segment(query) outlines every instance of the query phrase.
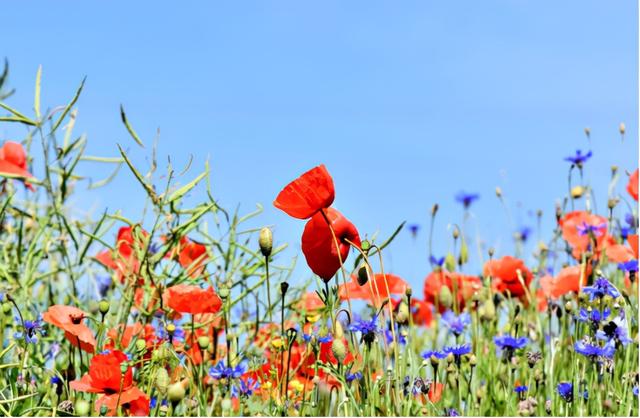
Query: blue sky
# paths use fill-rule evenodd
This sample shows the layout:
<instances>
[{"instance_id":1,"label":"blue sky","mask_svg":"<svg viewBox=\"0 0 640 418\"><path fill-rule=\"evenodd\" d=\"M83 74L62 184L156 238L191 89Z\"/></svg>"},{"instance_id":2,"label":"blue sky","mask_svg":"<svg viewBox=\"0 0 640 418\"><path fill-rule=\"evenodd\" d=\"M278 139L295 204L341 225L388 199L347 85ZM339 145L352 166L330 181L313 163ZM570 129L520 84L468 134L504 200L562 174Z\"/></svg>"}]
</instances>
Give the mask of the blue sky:
<instances>
[{"instance_id":1,"label":"blue sky","mask_svg":"<svg viewBox=\"0 0 640 418\"><path fill-rule=\"evenodd\" d=\"M502 187L516 225L536 226L532 211L544 210L545 237L551 232L555 202L565 194L568 165L562 159L580 149L592 149L595 157L587 165L586 178L598 195L600 208L604 208L611 164L632 171L638 164L638 35L636 2L577 1L411 2L200 2L193 4L125 2L92 3L14 2L3 7L0 54L11 60L10 84L18 90L8 103L27 112L32 107L34 78L38 65L43 65L43 103L53 106L67 102L83 76L89 77L79 104L77 131L89 135L89 154L117 156L116 142L126 145L136 163L148 168L149 145L160 127L160 162L169 154L178 168L194 155L194 163L183 183L198 174L209 157L215 194L227 208L239 204L246 213L262 202L266 208L254 225L273 225L276 241L293 245L285 259L299 252L299 239L304 225L270 206L281 187L305 170L324 162L336 181L336 206L366 234L388 235L403 220L424 225L415 241L406 230L386 253L386 267L419 288L429 268L426 256L426 228L431 205L440 203L434 243L437 255L443 255L450 244L449 224L462 220L463 210L453 199L460 189L481 193L481 199L473 206L469 232L478 231L486 243L503 255L513 251L511 228L493 190ZM124 169L113 183L99 192L78 190L77 209L122 208L129 218L141 217L144 194ZM148 148L142 151L128 138L117 111L121 102ZM0 126L0 140L21 138L23 131L7 124ZM302 260L293 281L310 276ZM85 164L83 173L106 174L103 168ZM626 123L627 135L623 144L617 131L620 122ZM592 133L590 145L582 131L588 125ZM476 251L469 272L478 271Z\"/></svg>"}]
</instances>

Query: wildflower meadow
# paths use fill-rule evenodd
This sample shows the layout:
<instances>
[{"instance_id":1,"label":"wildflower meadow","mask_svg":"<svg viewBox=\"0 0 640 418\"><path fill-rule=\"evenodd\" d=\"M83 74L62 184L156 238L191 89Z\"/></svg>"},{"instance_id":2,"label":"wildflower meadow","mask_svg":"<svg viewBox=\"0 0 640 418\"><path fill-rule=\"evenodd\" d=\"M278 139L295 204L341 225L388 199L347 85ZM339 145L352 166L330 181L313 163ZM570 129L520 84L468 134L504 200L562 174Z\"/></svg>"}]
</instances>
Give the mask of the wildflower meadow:
<instances>
[{"instance_id":1,"label":"wildflower meadow","mask_svg":"<svg viewBox=\"0 0 640 418\"><path fill-rule=\"evenodd\" d=\"M151 139L139 136L124 107L109 117L120 118L127 143L113 143L114 158L86 154L87 137L76 132L77 101L85 91L84 80L66 103L41 103L42 68L35 72L33 108L15 109L6 67L0 82L0 125L21 126L25 135L0 141L0 416L637 416L639 379L638 314L638 167L611 167L609 189L595 192L584 179L596 155L583 140L564 155L550 155L547 164L566 167L566 195L550 215L556 226L527 253L486 250L479 268L469 264L472 231L457 223L447 235L434 234L434 225L452 219L435 203L428 214L428 252L414 263L426 266L421 287L412 286L385 266L384 254L395 245L398 234L416 233L417 227L397 220L398 228L387 235L363 230L333 203L337 194L359 194L333 181L330 166L319 160L305 172L293 172L271 203L284 214L279 219L266 219L260 209L250 213L220 205L209 165L197 155L193 165L207 167L201 173L157 158ZM128 176L140 191L128 198L145 201L144 212L131 219L114 207L92 215L79 215L70 199L88 184L98 190L116 176ZM283 242L271 226L278 223L305 225L297 243ZM281 254L287 245L301 246L303 274L292 274L295 261ZM461 193L454 197L466 215L479 201L478 193ZM149 156L149 168L134 164L126 149L142 146ZM92 165L113 166L112 176L92 178ZM638 139L624 138L625 126L611 134L633 151ZM433 254L433 240L450 244L447 254ZM535 232L524 228L515 235L516 243L526 241ZM384 204L369 209L379 217L385 217ZM496 188L494 198L502 200L502 191ZM362 176L356 166L352 176Z\"/></svg>"}]
</instances>

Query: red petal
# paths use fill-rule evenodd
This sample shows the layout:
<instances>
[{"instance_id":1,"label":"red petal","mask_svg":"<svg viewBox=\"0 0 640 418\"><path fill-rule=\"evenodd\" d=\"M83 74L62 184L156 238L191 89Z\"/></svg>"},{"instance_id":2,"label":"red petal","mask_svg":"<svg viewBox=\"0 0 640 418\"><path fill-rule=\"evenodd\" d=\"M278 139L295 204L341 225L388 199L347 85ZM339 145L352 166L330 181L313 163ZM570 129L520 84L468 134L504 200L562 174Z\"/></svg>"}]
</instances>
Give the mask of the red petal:
<instances>
[{"instance_id":1,"label":"red petal","mask_svg":"<svg viewBox=\"0 0 640 418\"><path fill-rule=\"evenodd\" d=\"M329 281L341 266L340 259L344 262L349 254L350 244L346 242L348 240L359 246L360 240L358 232L354 225L349 221L339 212L332 208L328 208L324 212L331 223L332 228L339 245L339 253L336 247L333 235L329 226L322 213L315 214L306 224L302 237L302 251L311 270L325 281Z\"/></svg>"},{"instance_id":2,"label":"red petal","mask_svg":"<svg viewBox=\"0 0 640 418\"><path fill-rule=\"evenodd\" d=\"M306 219L312 216L321 209L328 208L333 202L335 197L334 182L323 164L308 171L292 182L287 185L278 195L274 202L274 206L282 210L289 215L295 218Z\"/></svg>"},{"instance_id":3,"label":"red petal","mask_svg":"<svg viewBox=\"0 0 640 418\"><path fill-rule=\"evenodd\" d=\"M628 193L632 196L634 200L638 201L638 190L639 172L637 168L634 173L630 176L627 188Z\"/></svg>"}]
</instances>

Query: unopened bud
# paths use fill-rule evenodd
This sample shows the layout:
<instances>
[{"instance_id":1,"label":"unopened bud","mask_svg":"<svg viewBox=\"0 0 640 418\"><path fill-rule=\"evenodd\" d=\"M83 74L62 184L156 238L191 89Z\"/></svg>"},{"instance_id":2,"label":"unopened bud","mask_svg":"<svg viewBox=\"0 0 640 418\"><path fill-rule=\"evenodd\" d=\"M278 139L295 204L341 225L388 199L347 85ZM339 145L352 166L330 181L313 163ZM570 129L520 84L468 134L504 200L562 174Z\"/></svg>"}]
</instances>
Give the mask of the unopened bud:
<instances>
[{"instance_id":1,"label":"unopened bud","mask_svg":"<svg viewBox=\"0 0 640 418\"><path fill-rule=\"evenodd\" d=\"M572 198L577 199L583 196L584 192L584 188L581 186L576 186L571 189L571 194Z\"/></svg>"},{"instance_id":2,"label":"unopened bud","mask_svg":"<svg viewBox=\"0 0 640 418\"><path fill-rule=\"evenodd\" d=\"M168 398L170 402L175 403L180 402L185 397L186 393L185 389L181 383L177 382L169 386L167 392Z\"/></svg>"},{"instance_id":3,"label":"unopened bud","mask_svg":"<svg viewBox=\"0 0 640 418\"><path fill-rule=\"evenodd\" d=\"M155 384L158 391L163 395L165 395L169 386L170 382L170 378L168 373L165 368L159 368L156 374Z\"/></svg>"},{"instance_id":4,"label":"unopened bud","mask_svg":"<svg viewBox=\"0 0 640 418\"><path fill-rule=\"evenodd\" d=\"M271 255L273 243L273 237L271 229L265 227L260 230L259 237L259 245L261 252L263 256L268 257Z\"/></svg>"},{"instance_id":5,"label":"unopened bud","mask_svg":"<svg viewBox=\"0 0 640 418\"><path fill-rule=\"evenodd\" d=\"M433 205L431 212L432 217L435 216L438 211L439 207L439 206L437 203Z\"/></svg>"},{"instance_id":6,"label":"unopened bud","mask_svg":"<svg viewBox=\"0 0 640 418\"><path fill-rule=\"evenodd\" d=\"M586 135L588 139L590 136L591 131L589 127L585 127L584 130L585 135Z\"/></svg>"},{"instance_id":7,"label":"unopened bud","mask_svg":"<svg viewBox=\"0 0 640 418\"><path fill-rule=\"evenodd\" d=\"M360 286L364 286L368 281L368 272L366 266L364 264L359 268L357 278L358 283Z\"/></svg>"},{"instance_id":8,"label":"unopened bud","mask_svg":"<svg viewBox=\"0 0 640 418\"><path fill-rule=\"evenodd\" d=\"M146 341L143 339L137 339L135 344L137 351L142 351L146 349Z\"/></svg>"},{"instance_id":9,"label":"unopened bud","mask_svg":"<svg viewBox=\"0 0 640 418\"><path fill-rule=\"evenodd\" d=\"M74 411L77 416L88 416L88 415L90 411L90 403L83 399L78 399L75 404L74 407Z\"/></svg>"},{"instance_id":10,"label":"unopened bud","mask_svg":"<svg viewBox=\"0 0 640 418\"><path fill-rule=\"evenodd\" d=\"M283 296L286 295L287 291L288 291L289 285L286 281L284 281L280 283L280 286L281 292Z\"/></svg>"},{"instance_id":11,"label":"unopened bud","mask_svg":"<svg viewBox=\"0 0 640 418\"><path fill-rule=\"evenodd\" d=\"M210 342L210 340L208 336L199 336L197 340L199 348L202 350L206 350L209 346Z\"/></svg>"},{"instance_id":12,"label":"unopened bud","mask_svg":"<svg viewBox=\"0 0 640 418\"><path fill-rule=\"evenodd\" d=\"M229 289L226 285L222 284L223 285L220 285L218 292L219 297L224 300L228 298L230 294L230 290Z\"/></svg>"},{"instance_id":13,"label":"unopened bud","mask_svg":"<svg viewBox=\"0 0 640 418\"><path fill-rule=\"evenodd\" d=\"M221 407L223 411L230 411L232 408L232 403L231 399L227 398L226 398L221 401Z\"/></svg>"},{"instance_id":14,"label":"unopened bud","mask_svg":"<svg viewBox=\"0 0 640 418\"><path fill-rule=\"evenodd\" d=\"M109 302L105 300L101 300L98 305L99 311L102 315L104 315L109 312L110 306Z\"/></svg>"},{"instance_id":15,"label":"unopened bud","mask_svg":"<svg viewBox=\"0 0 640 418\"><path fill-rule=\"evenodd\" d=\"M457 240L460 234L460 232L458 228L456 227L454 227L453 232L452 232L454 240Z\"/></svg>"},{"instance_id":16,"label":"unopened bud","mask_svg":"<svg viewBox=\"0 0 640 418\"><path fill-rule=\"evenodd\" d=\"M344 343L342 339L334 339L332 343L332 352L334 356L338 361L340 363L342 363L346 356L346 348Z\"/></svg>"},{"instance_id":17,"label":"unopened bud","mask_svg":"<svg viewBox=\"0 0 640 418\"><path fill-rule=\"evenodd\" d=\"M619 131L621 135L624 135L626 131L626 127L625 123L620 123L619 127Z\"/></svg>"},{"instance_id":18,"label":"unopened bud","mask_svg":"<svg viewBox=\"0 0 640 418\"><path fill-rule=\"evenodd\" d=\"M496 187L495 189L495 193L498 198L501 198L502 196L502 191L500 187Z\"/></svg>"},{"instance_id":19,"label":"unopened bud","mask_svg":"<svg viewBox=\"0 0 640 418\"><path fill-rule=\"evenodd\" d=\"M438 302L442 307L449 308L452 306L453 302L453 297L450 290L447 286L442 286L439 292L438 297Z\"/></svg>"},{"instance_id":20,"label":"unopened bud","mask_svg":"<svg viewBox=\"0 0 640 418\"><path fill-rule=\"evenodd\" d=\"M366 253L367 253L371 246L370 242L368 240L365 240L361 241L361 250Z\"/></svg>"}]
</instances>

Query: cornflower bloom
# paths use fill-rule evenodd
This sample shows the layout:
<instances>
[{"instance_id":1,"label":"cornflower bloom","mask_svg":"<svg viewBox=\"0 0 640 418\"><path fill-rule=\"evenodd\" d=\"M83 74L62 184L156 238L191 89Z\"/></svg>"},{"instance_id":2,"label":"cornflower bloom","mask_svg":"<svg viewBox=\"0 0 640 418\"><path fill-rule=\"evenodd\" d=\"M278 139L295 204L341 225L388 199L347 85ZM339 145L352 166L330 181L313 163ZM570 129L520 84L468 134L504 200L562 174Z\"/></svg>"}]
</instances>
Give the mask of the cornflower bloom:
<instances>
[{"instance_id":1,"label":"cornflower bloom","mask_svg":"<svg viewBox=\"0 0 640 418\"><path fill-rule=\"evenodd\" d=\"M606 278L600 277L595 282L592 286L583 287L582 291L590 296L590 301L603 298L606 295L608 295L615 299L621 296L619 292Z\"/></svg>"}]
</instances>

